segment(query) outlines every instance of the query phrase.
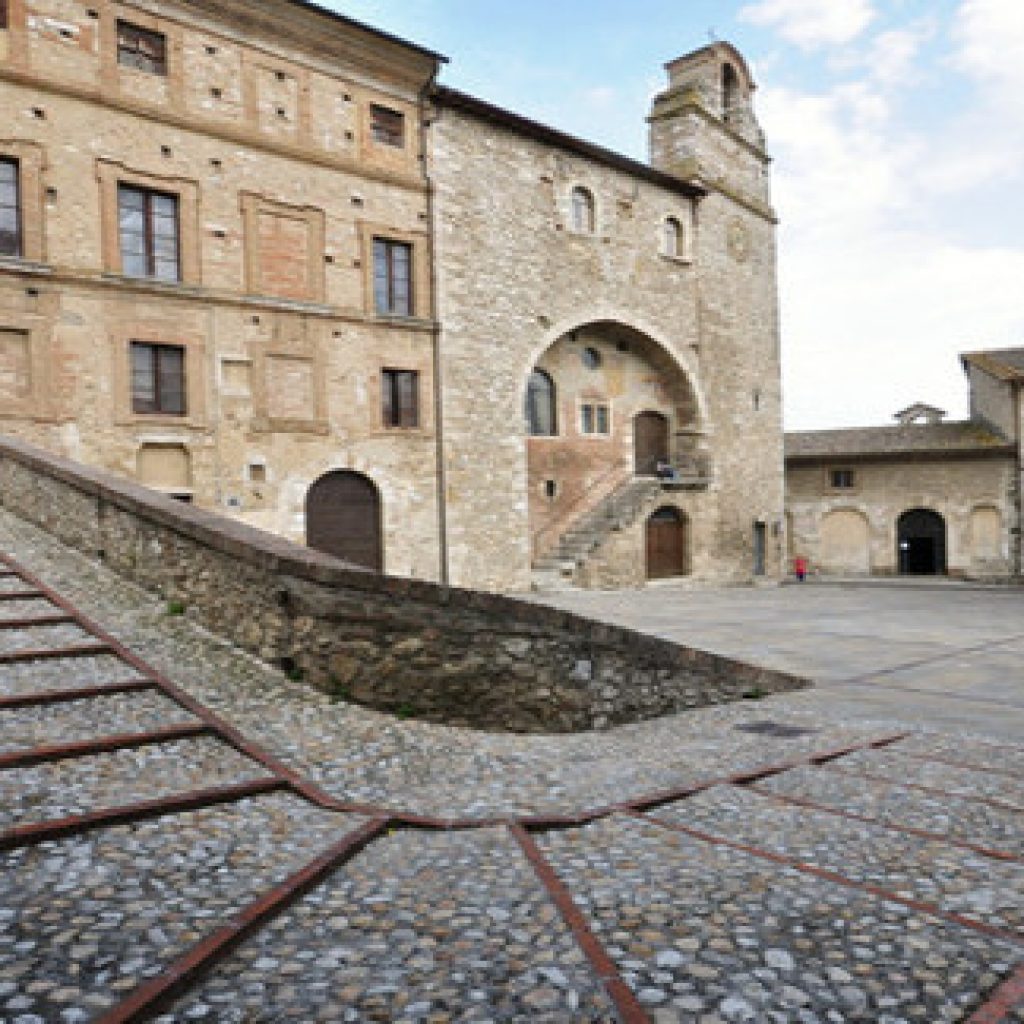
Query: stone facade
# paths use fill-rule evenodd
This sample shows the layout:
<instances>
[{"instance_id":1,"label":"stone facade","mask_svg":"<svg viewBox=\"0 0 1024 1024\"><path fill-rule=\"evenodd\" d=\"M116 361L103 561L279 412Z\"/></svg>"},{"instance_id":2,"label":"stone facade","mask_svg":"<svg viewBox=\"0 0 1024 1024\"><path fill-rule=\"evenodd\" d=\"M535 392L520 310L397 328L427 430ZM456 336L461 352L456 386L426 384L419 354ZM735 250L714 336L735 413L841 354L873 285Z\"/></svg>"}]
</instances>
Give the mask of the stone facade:
<instances>
[{"instance_id":1,"label":"stone facade","mask_svg":"<svg viewBox=\"0 0 1024 1024\"><path fill-rule=\"evenodd\" d=\"M442 57L294 0L7 1L7 24L0 28L0 161L17 173L18 239L0 258L0 431L302 542L312 485L340 474L371 489L384 572L496 590L528 587L531 563L547 539L594 506L612 477L633 472L633 424L639 412L659 412L670 421L672 461L700 459L707 478L684 502L695 579L736 580L782 572L782 463L774 234L763 142L750 105L753 86L739 53L720 43L669 64L670 84L651 112L652 166L643 165L433 85ZM124 190L174 202L176 243L173 274L140 273L126 262ZM565 430L554 438L527 438L522 411L530 372L544 365L560 379ZM181 353L181 406L139 407L138 346ZM596 585L619 579L643 562L644 529L638 527L579 578ZM377 239L408 255L408 307L381 308ZM415 382L415 411L398 427L385 413L396 372ZM600 436L580 437L581 404L606 403L611 428ZM586 340L605 355L602 374L588 379L569 364ZM592 230L574 227L573 189L585 189L594 204ZM160 247L147 235L148 258Z\"/></svg>"}]
</instances>

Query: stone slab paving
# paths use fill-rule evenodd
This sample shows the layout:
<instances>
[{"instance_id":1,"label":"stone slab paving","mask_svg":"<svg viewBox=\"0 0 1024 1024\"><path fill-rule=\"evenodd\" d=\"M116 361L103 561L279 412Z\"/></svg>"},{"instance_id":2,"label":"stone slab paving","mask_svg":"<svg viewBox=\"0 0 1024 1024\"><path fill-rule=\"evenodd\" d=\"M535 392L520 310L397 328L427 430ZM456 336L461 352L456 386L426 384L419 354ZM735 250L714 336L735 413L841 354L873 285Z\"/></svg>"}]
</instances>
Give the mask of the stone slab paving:
<instances>
[{"instance_id":1,"label":"stone slab paving","mask_svg":"<svg viewBox=\"0 0 1024 1024\"><path fill-rule=\"evenodd\" d=\"M1001 809L962 797L936 795L892 784L871 781L847 775L826 765L822 767L800 767L768 779L759 784L762 789L784 796L802 798L847 812L863 815L883 822L925 830L1020 857L1024 856L1024 820L1019 813Z\"/></svg>"},{"instance_id":2,"label":"stone slab paving","mask_svg":"<svg viewBox=\"0 0 1024 1024\"><path fill-rule=\"evenodd\" d=\"M945 758L998 772L1010 773L1024 779L1024 743L1015 745L988 741L984 738L954 736L938 733L922 733L914 733L902 740L891 749L907 754Z\"/></svg>"},{"instance_id":3,"label":"stone slab paving","mask_svg":"<svg viewBox=\"0 0 1024 1024\"><path fill-rule=\"evenodd\" d=\"M0 1020L13 1024L85 1021L117 1002L238 911L360 824L359 817L319 811L291 796L276 794L241 801L234 804L93 832L82 837L0 854Z\"/></svg>"},{"instance_id":4,"label":"stone slab paving","mask_svg":"<svg viewBox=\"0 0 1024 1024\"><path fill-rule=\"evenodd\" d=\"M37 823L158 798L198 789L230 785L267 776L266 770L215 738L201 737L94 755L0 770L0 832L17 825Z\"/></svg>"},{"instance_id":5,"label":"stone slab paving","mask_svg":"<svg viewBox=\"0 0 1024 1024\"><path fill-rule=\"evenodd\" d=\"M796 1022L940 1022L964 1020L1021 959L1021 949L930 916L739 853L685 837L644 820L614 816L573 831L550 833L539 838L541 847L573 891L589 922L658 1024L680 1021L792 1024Z\"/></svg>"},{"instance_id":6,"label":"stone slab paving","mask_svg":"<svg viewBox=\"0 0 1024 1024\"><path fill-rule=\"evenodd\" d=\"M37 660L0 665L0 697L24 696L48 691L80 688L85 689L97 686L139 679L142 675L111 654L99 654L73 658Z\"/></svg>"},{"instance_id":7,"label":"stone slab paving","mask_svg":"<svg viewBox=\"0 0 1024 1024\"><path fill-rule=\"evenodd\" d=\"M45 598L40 597L11 601L0 602L0 626L6 621L10 621L49 614L59 613L59 609Z\"/></svg>"},{"instance_id":8,"label":"stone slab paving","mask_svg":"<svg viewBox=\"0 0 1024 1024\"><path fill-rule=\"evenodd\" d=\"M753 846L843 875L853 881L882 888L904 898L934 905L947 912L961 914L996 928L1024 935L1024 863L1002 862L942 842L780 802L741 787L723 786L648 811L652 819L676 823L722 838Z\"/></svg>"},{"instance_id":9,"label":"stone slab paving","mask_svg":"<svg viewBox=\"0 0 1024 1024\"><path fill-rule=\"evenodd\" d=\"M260 1021L342 1022L349 1021L506 1021L613 1021L618 1018L600 983L514 840L505 829L481 829L456 833L395 832L374 843L243 946L207 980L158 1020L162 1024L199 1020L227 1024Z\"/></svg>"},{"instance_id":10,"label":"stone slab paving","mask_svg":"<svg viewBox=\"0 0 1024 1024\"><path fill-rule=\"evenodd\" d=\"M37 747L68 744L111 736L147 732L169 726L198 721L192 714L170 699L155 692L143 692L96 697L59 704L0 709L0 754Z\"/></svg>"}]
</instances>

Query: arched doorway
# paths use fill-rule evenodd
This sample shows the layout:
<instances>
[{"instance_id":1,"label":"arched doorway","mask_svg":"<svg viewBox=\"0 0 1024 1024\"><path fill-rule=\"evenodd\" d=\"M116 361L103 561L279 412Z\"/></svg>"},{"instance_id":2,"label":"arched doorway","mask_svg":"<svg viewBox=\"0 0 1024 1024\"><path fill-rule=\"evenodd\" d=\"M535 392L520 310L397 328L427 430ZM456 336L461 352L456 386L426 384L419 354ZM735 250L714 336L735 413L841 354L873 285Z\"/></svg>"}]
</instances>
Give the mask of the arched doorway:
<instances>
[{"instance_id":1,"label":"arched doorway","mask_svg":"<svg viewBox=\"0 0 1024 1024\"><path fill-rule=\"evenodd\" d=\"M646 523L646 579L669 578L686 574L686 521L682 513L676 507L664 506L652 513Z\"/></svg>"},{"instance_id":2,"label":"arched doorway","mask_svg":"<svg viewBox=\"0 0 1024 1024\"><path fill-rule=\"evenodd\" d=\"M373 482L361 474L350 471L333 471L321 477L309 489L306 499L306 538L308 546L376 572L383 570L379 493Z\"/></svg>"},{"instance_id":3,"label":"arched doorway","mask_svg":"<svg viewBox=\"0 0 1024 1024\"><path fill-rule=\"evenodd\" d=\"M906 511L899 518L897 526L898 566L900 574L917 575L938 575L946 573L946 529L943 517L930 509L917 508Z\"/></svg>"},{"instance_id":4,"label":"arched doorway","mask_svg":"<svg viewBox=\"0 0 1024 1024\"><path fill-rule=\"evenodd\" d=\"M636 415L634 419L634 471L637 476L656 476L659 461L669 463L669 419L661 413L646 411Z\"/></svg>"}]
</instances>

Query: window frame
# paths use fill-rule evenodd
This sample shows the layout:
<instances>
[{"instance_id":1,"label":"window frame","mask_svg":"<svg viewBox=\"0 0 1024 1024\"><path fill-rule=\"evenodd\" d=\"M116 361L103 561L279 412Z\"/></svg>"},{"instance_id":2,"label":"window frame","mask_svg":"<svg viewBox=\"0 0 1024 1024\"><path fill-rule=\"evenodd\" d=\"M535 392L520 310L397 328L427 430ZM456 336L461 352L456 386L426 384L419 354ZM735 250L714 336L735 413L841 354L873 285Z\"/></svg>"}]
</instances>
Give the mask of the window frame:
<instances>
[{"instance_id":1,"label":"window frame","mask_svg":"<svg viewBox=\"0 0 1024 1024\"><path fill-rule=\"evenodd\" d=\"M116 25L117 66L163 77L168 77L168 39L166 33L146 28L128 20L118 18ZM142 44L159 44L153 48L159 53L156 57L149 57L143 52Z\"/></svg>"},{"instance_id":2,"label":"window frame","mask_svg":"<svg viewBox=\"0 0 1024 1024\"><path fill-rule=\"evenodd\" d=\"M138 280L150 280L170 284L180 284L183 280L182 254L181 197L175 193L151 188L124 181L118 181L116 189L116 202L118 222L118 241L122 275ZM122 212L122 194L135 194L142 197L142 231L143 249L146 265L146 274L129 273L125 267L125 229L121 222ZM153 226L156 218L153 201L158 198L172 201L174 206L174 237L175 253L173 278L157 275L156 243L158 238Z\"/></svg>"},{"instance_id":3,"label":"window frame","mask_svg":"<svg viewBox=\"0 0 1024 1024\"><path fill-rule=\"evenodd\" d=\"M572 230L575 234L584 235L595 235L597 230L597 220L596 199L592 190L583 185L573 185L570 194L570 209Z\"/></svg>"},{"instance_id":4,"label":"window frame","mask_svg":"<svg viewBox=\"0 0 1024 1024\"><path fill-rule=\"evenodd\" d=\"M834 467L827 470L827 478L829 489L835 491L850 491L856 489L856 475L854 469L847 467Z\"/></svg>"},{"instance_id":5,"label":"window frame","mask_svg":"<svg viewBox=\"0 0 1024 1024\"><path fill-rule=\"evenodd\" d=\"M582 437L598 437L602 438L611 436L611 407L609 402L601 400L587 400L581 402L579 408L579 432Z\"/></svg>"},{"instance_id":6,"label":"window frame","mask_svg":"<svg viewBox=\"0 0 1024 1024\"><path fill-rule=\"evenodd\" d=\"M524 402L524 418L528 437L558 437L558 417L557 386L551 374L536 366L529 374ZM533 396L542 393L535 385L535 381L544 381L543 394L547 402L547 417L549 421L550 430L541 429L543 417L533 415L540 410Z\"/></svg>"},{"instance_id":7,"label":"window frame","mask_svg":"<svg viewBox=\"0 0 1024 1024\"><path fill-rule=\"evenodd\" d=\"M189 415L188 375L187 370L187 346L180 344L147 341L133 338L129 343L128 365L131 413L137 416L169 416L185 418ZM161 362L173 352L178 358L180 370L180 386L177 391L180 398L180 408L165 408L162 384L163 374ZM141 398L136 388L136 351L146 350L151 353L151 364L152 408L144 408L149 402Z\"/></svg>"},{"instance_id":8,"label":"window frame","mask_svg":"<svg viewBox=\"0 0 1024 1024\"><path fill-rule=\"evenodd\" d=\"M414 259L415 254L413 243L380 235L373 235L371 244L372 258L372 272L371 277L374 311L377 316L409 318L415 316ZM398 304L399 290L395 287L399 277L396 273L396 256L400 253L404 254L406 274L404 303ZM378 287L379 280L385 281L385 306L380 305L382 294ZM379 254L383 254L383 265L379 261ZM383 278L379 272L382 265L384 269Z\"/></svg>"},{"instance_id":9,"label":"window frame","mask_svg":"<svg viewBox=\"0 0 1024 1024\"><path fill-rule=\"evenodd\" d=\"M420 376L419 370L391 367L381 367L381 415L384 428L400 430L418 430L421 426ZM402 400L403 394L411 396L411 402L408 408ZM411 389L403 392L402 381L411 381Z\"/></svg>"},{"instance_id":10,"label":"window frame","mask_svg":"<svg viewBox=\"0 0 1024 1024\"><path fill-rule=\"evenodd\" d=\"M12 252L0 251L0 258L15 259L24 259L24 234L22 192L22 171L21 162L18 158L0 153L0 167L8 166L13 169L13 205L0 207L4 209L14 209L14 248Z\"/></svg>"},{"instance_id":11,"label":"window frame","mask_svg":"<svg viewBox=\"0 0 1024 1024\"><path fill-rule=\"evenodd\" d=\"M379 103L370 103L369 108L369 129L370 137L375 144L404 150L406 142L406 116L403 112Z\"/></svg>"}]
</instances>

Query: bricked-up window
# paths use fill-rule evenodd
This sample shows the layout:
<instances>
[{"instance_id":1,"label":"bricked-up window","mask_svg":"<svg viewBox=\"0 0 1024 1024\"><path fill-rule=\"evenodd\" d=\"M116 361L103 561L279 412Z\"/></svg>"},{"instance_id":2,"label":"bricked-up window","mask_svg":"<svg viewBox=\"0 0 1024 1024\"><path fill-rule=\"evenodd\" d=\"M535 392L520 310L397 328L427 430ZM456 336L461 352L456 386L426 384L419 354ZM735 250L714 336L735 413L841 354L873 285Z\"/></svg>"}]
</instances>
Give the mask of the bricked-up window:
<instances>
[{"instance_id":1,"label":"bricked-up window","mask_svg":"<svg viewBox=\"0 0 1024 1024\"><path fill-rule=\"evenodd\" d=\"M185 364L185 349L181 346L132 341L131 347L132 403L133 413L151 413L173 415L186 415Z\"/></svg>"},{"instance_id":2,"label":"bricked-up window","mask_svg":"<svg viewBox=\"0 0 1024 1024\"><path fill-rule=\"evenodd\" d=\"M552 378L543 370L535 369L529 377L526 398L525 416L530 436L554 436L557 431L556 406L556 390Z\"/></svg>"},{"instance_id":3,"label":"bricked-up window","mask_svg":"<svg viewBox=\"0 0 1024 1024\"><path fill-rule=\"evenodd\" d=\"M180 281L178 202L177 196L124 185L118 185L118 207L122 273L132 277L146 277L164 281Z\"/></svg>"},{"instance_id":4,"label":"bricked-up window","mask_svg":"<svg viewBox=\"0 0 1024 1024\"><path fill-rule=\"evenodd\" d=\"M370 106L370 129L373 140L380 144L400 148L404 146L404 123L405 119L402 113L380 105L374 104Z\"/></svg>"},{"instance_id":5,"label":"bricked-up window","mask_svg":"<svg viewBox=\"0 0 1024 1024\"><path fill-rule=\"evenodd\" d=\"M575 232L590 234L595 231L595 204L593 194L587 189L583 187L577 187L572 190L571 198L572 214L572 227Z\"/></svg>"},{"instance_id":6,"label":"bricked-up window","mask_svg":"<svg viewBox=\"0 0 1024 1024\"><path fill-rule=\"evenodd\" d=\"M608 406L604 404L586 403L581 406L581 433L586 434L608 435L610 432L609 427L610 419Z\"/></svg>"},{"instance_id":7,"label":"bricked-up window","mask_svg":"<svg viewBox=\"0 0 1024 1024\"><path fill-rule=\"evenodd\" d=\"M670 217L665 220L663 242L665 255L673 259L680 259L684 256L683 241L683 231L681 223L675 217Z\"/></svg>"},{"instance_id":8,"label":"bricked-up window","mask_svg":"<svg viewBox=\"0 0 1024 1024\"><path fill-rule=\"evenodd\" d=\"M408 316L412 315L411 245L382 238L373 238L375 310L379 315Z\"/></svg>"},{"instance_id":9,"label":"bricked-up window","mask_svg":"<svg viewBox=\"0 0 1024 1024\"><path fill-rule=\"evenodd\" d=\"M161 33L141 28L128 22L119 20L117 24L118 42L118 63L123 66L158 75L167 75L167 54L166 37Z\"/></svg>"},{"instance_id":10,"label":"bricked-up window","mask_svg":"<svg viewBox=\"0 0 1024 1024\"><path fill-rule=\"evenodd\" d=\"M21 253L21 234L19 188L19 166L16 160L0 159L0 256L19 257Z\"/></svg>"},{"instance_id":11,"label":"bricked-up window","mask_svg":"<svg viewBox=\"0 0 1024 1024\"><path fill-rule=\"evenodd\" d=\"M834 469L830 471L830 486L835 489L846 489L853 488L855 476L853 469Z\"/></svg>"},{"instance_id":12,"label":"bricked-up window","mask_svg":"<svg viewBox=\"0 0 1024 1024\"><path fill-rule=\"evenodd\" d=\"M382 404L383 422L386 427L401 428L417 428L419 424L419 372L410 370L382 369Z\"/></svg>"}]
</instances>

